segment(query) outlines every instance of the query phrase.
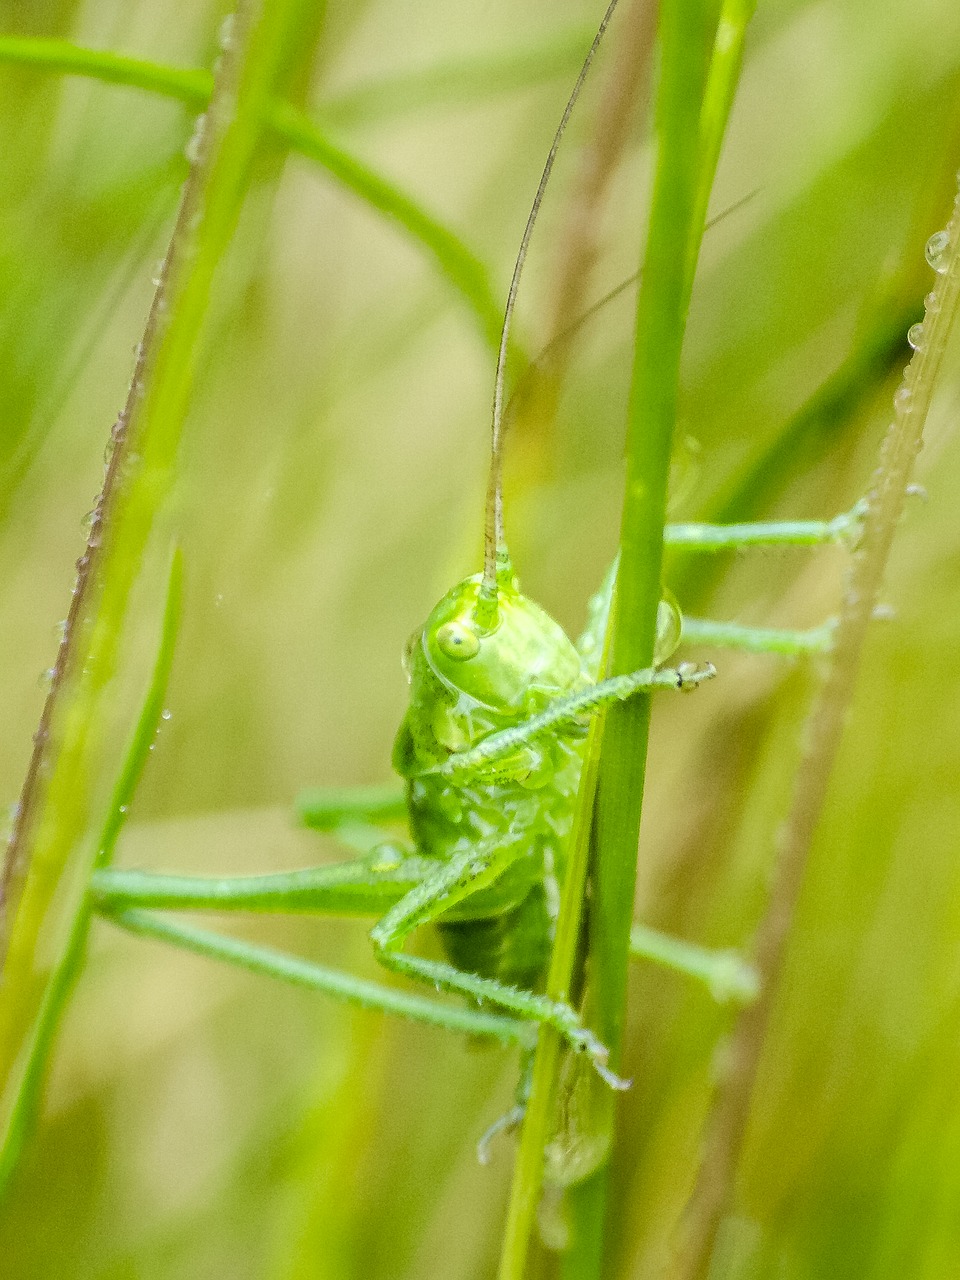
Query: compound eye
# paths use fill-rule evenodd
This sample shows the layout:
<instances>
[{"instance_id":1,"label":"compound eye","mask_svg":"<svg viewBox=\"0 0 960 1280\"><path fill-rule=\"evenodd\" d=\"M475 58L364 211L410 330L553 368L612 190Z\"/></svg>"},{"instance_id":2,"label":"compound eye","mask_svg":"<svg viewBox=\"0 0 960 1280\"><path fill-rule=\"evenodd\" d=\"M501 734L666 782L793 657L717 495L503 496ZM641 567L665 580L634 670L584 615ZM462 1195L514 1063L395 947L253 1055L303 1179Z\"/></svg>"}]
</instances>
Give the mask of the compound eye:
<instances>
[{"instance_id":1,"label":"compound eye","mask_svg":"<svg viewBox=\"0 0 960 1280\"><path fill-rule=\"evenodd\" d=\"M467 660L477 655L480 646L477 634L469 627L458 621L451 621L440 627L436 636L437 645L446 657L455 660Z\"/></svg>"}]
</instances>

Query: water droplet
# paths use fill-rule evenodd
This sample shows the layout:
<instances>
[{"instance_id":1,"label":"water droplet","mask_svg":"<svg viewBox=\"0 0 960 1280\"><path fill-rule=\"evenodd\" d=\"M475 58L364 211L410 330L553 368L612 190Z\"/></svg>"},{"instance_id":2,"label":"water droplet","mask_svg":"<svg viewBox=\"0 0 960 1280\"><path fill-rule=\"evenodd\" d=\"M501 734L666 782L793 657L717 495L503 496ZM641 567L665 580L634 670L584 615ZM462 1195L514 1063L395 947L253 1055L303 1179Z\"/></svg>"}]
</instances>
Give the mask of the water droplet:
<instances>
[{"instance_id":1,"label":"water droplet","mask_svg":"<svg viewBox=\"0 0 960 1280\"><path fill-rule=\"evenodd\" d=\"M148 749L152 753L155 749L155 743L150 743Z\"/></svg>"},{"instance_id":2,"label":"water droplet","mask_svg":"<svg viewBox=\"0 0 960 1280\"><path fill-rule=\"evenodd\" d=\"M129 804L121 804L119 807L119 814L126 815L129 811Z\"/></svg>"},{"instance_id":3,"label":"water droplet","mask_svg":"<svg viewBox=\"0 0 960 1280\"><path fill-rule=\"evenodd\" d=\"M903 414L909 410L913 400L913 393L908 387L900 386L894 396L894 406L898 413Z\"/></svg>"},{"instance_id":4,"label":"water droplet","mask_svg":"<svg viewBox=\"0 0 960 1280\"><path fill-rule=\"evenodd\" d=\"M674 439L670 462L668 497L668 510L674 513L695 490L700 479L702 468L700 441L689 434L685 433Z\"/></svg>"},{"instance_id":5,"label":"water droplet","mask_svg":"<svg viewBox=\"0 0 960 1280\"><path fill-rule=\"evenodd\" d=\"M85 513L80 522L82 530L88 533L92 528L97 515L96 508L95 508Z\"/></svg>"},{"instance_id":6,"label":"water droplet","mask_svg":"<svg viewBox=\"0 0 960 1280\"><path fill-rule=\"evenodd\" d=\"M215 607L220 608L223 603L224 597L223 593L217 593L214 599Z\"/></svg>"},{"instance_id":7,"label":"water droplet","mask_svg":"<svg viewBox=\"0 0 960 1280\"><path fill-rule=\"evenodd\" d=\"M659 665L666 661L677 647L681 639L682 621L679 606L671 593L664 589L662 597L658 605L654 649L654 664Z\"/></svg>"},{"instance_id":8,"label":"water droplet","mask_svg":"<svg viewBox=\"0 0 960 1280\"><path fill-rule=\"evenodd\" d=\"M940 309L940 302L939 298L935 292L931 291L924 297L924 304L925 310L928 315L936 315Z\"/></svg>"},{"instance_id":9,"label":"water droplet","mask_svg":"<svg viewBox=\"0 0 960 1280\"><path fill-rule=\"evenodd\" d=\"M929 239L925 247L925 257L929 266L938 274L944 274L947 270L950 245L950 236L947 230L935 232Z\"/></svg>"},{"instance_id":10,"label":"water droplet","mask_svg":"<svg viewBox=\"0 0 960 1280\"><path fill-rule=\"evenodd\" d=\"M232 43L235 29L235 22L234 15L230 14L222 21L219 31L219 44L222 50L227 50Z\"/></svg>"},{"instance_id":11,"label":"water droplet","mask_svg":"<svg viewBox=\"0 0 960 1280\"><path fill-rule=\"evenodd\" d=\"M46 669L39 675L38 682L41 688L49 688L53 683L56 677L57 673L56 667Z\"/></svg>"},{"instance_id":12,"label":"water droplet","mask_svg":"<svg viewBox=\"0 0 960 1280\"><path fill-rule=\"evenodd\" d=\"M169 708L164 708L161 713L161 719L164 721L169 721L172 717L172 712Z\"/></svg>"},{"instance_id":13,"label":"water droplet","mask_svg":"<svg viewBox=\"0 0 960 1280\"><path fill-rule=\"evenodd\" d=\"M206 126L206 117L204 113L197 118L193 131L184 148L184 153L187 160L191 165L195 165L200 157Z\"/></svg>"},{"instance_id":14,"label":"water droplet","mask_svg":"<svg viewBox=\"0 0 960 1280\"><path fill-rule=\"evenodd\" d=\"M907 335L907 342L913 350L922 350L924 339L924 331L922 322L913 324L908 330Z\"/></svg>"}]
</instances>

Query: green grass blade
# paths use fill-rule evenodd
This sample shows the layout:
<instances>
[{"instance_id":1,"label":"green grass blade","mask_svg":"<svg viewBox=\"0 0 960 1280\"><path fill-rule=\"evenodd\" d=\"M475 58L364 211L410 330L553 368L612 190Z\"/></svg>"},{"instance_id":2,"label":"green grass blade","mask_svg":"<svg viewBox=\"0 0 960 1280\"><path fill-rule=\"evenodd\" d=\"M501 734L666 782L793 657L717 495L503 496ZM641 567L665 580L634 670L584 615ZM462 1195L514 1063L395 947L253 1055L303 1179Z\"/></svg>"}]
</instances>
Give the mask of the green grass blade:
<instances>
[{"instance_id":1,"label":"green grass blade","mask_svg":"<svg viewBox=\"0 0 960 1280\"><path fill-rule=\"evenodd\" d=\"M546 1024L540 1029L528 1103L515 1167L497 1280L523 1280L544 1172L544 1155L551 1133L561 1056L560 1036ZM591 723L570 838L567 868L546 989L551 999L568 1000L578 952L590 848L590 833L599 762L599 749L603 717L599 714Z\"/></svg>"},{"instance_id":2,"label":"green grass blade","mask_svg":"<svg viewBox=\"0 0 960 1280\"><path fill-rule=\"evenodd\" d=\"M89 78L106 83L132 87L178 100L194 108L203 109L209 99L213 85L213 76L205 69L182 69L159 64L106 50L96 50L61 39L0 35L0 63L34 67L47 71Z\"/></svg>"},{"instance_id":3,"label":"green grass blade","mask_svg":"<svg viewBox=\"0 0 960 1280\"><path fill-rule=\"evenodd\" d=\"M127 818L135 791L147 762L161 720L181 616L183 581L183 558L179 547L175 547L172 555L159 646L147 692L113 794L98 844L96 863L97 867L105 867L112 861L117 841Z\"/></svg>"},{"instance_id":4,"label":"green grass blade","mask_svg":"<svg viewBox=\"0 0 960 1280\"><path fill-rule=\"evenodd\" d=\"M500 305L491 288L486 268L471 250L450 230L401 189L334 142L308 116L287 101L265 100L261 111L275 136L301 155L325 169L340 184L392 220L425 249L472 309L488 345L496 351L499 341L502 316ZM207 105L213 81L208 71L168 67L110 52L93 50L66 41L0 36L0 62L33 66L45 70L97 79L103 82L134 87L166 96L200 109Z\"/></svg>"},{"instance_id":5,"label":"green grass blade","mask_svg":"<svg viewBox=\"0 0 960 1280\"><path fill-rule=\"evenodd\" d=\"M657 115L659 151L648 240L638 302L635 361L628 417L627 478L621 533L621 556L614 613L611 667L614 675L651 665L656 615L661 592L661 563L667 487L679 378L680 358L689 293L690 244L697 245L703 228L695 225L698 192L702 185L699 125L711 17L708 4L681 4L674 1L661 8L662 76ZM599 785L597 823L598 864L596 870L592 953L597 990L597 1030L617 1060L622 1030L627 958L650 698L640 695L628 705L612 707L607 715Z\"/></svg>"},{"instance_id":6,"label":"green grass blade","mask_svg":"<svg viewBox=\"0 0 960 1280\"><path fill-rule=\"evenodd\" d=\"M628 413L626 486L621 531L621 558L613 622L611 664L614 675L648 664L652 657L661 581L667 486L677 408L681 352L695 268L705 225L710 189L739 73L744 32L752 7L737 0L726 0L718 19L714 5L668 2L661 7L661 81L657 109L658 158L643 275L638 298L635 361ZM598 793L590 951L595 990L594 1027L618 1064L624 1022L629 946L650 712L649 697L639 697L631 704L611 708L605 725ZM603 1274L603 1212L607 1174L606 1165L571 1192L572 1249L563 1261L565 1280L587 1280Z\"/></svg>"},{"instance_id":7,"label":"green grass blade","mask_svg":"<svg viewBox=\"0 0 960 1280\"><path fill-rule=\"evenodd\" d=\"M478 103L575 74L582 61L583 51L593 37L593 28L580 25L554 36L540 46L527 49L508 49L454 59L402 74L381 77L327 99L321 106L323 123L339 127L361 125L386 119L394 120L418 111L441 107L454 109Z\"/></svg>"}]
</instances>

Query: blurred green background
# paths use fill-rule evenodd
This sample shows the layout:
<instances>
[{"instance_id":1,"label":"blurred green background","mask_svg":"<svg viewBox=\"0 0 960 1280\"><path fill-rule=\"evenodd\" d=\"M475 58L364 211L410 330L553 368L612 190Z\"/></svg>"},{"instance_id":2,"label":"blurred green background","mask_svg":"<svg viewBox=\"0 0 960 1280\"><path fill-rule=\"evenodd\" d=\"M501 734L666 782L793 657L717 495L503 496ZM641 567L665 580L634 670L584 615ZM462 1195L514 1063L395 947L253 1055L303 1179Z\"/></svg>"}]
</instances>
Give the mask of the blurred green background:
<instances>
[{"instance_id":1,"label":"blurred green background","mask_svg":"<svg viewBox=\"0 0 960 1280\"><path fill-rule=\"evenodd\" d=\"M329 840L294 829L291 801L302 786L384 780L404 702L402 643L449 584L477 567L493 357L462 300L411 239L306 160L265 154L220 281L170 515L187 557L186 610L164 724L119 853L121 864L196 871L276 869L336 856ZM89 960L59 1042L42 1123L0 1214L0 1275L26 1278L476 1280L494 1273L510 1160L506 1141L489 1169L476 1165L475 1139L509 1105L515 1062L432 1030L396 1024L96 927ZM715 1277L950 1280L960 1273L960 555L959 346L955 341L918 470L930 498L910 502L887 586L896 617L876 626L805 890L753 1114L736 1215L723 1230ZM755 195L707 235L687 341L683 428L699 445L677 515L714 515L739 488L747 515L828 516L849 506L867 485L907 347L887 339L876 362L857 361L879 332L901 333L929 284L922 243L944 220L960 155L960 11L953 0L760 2L712 209ZM0 63L0 798L13 803L24 771L90 511L185 171L191 114L170 100ZM475 249L502 297L547 146L599 12L592 3L330 0L300 99L336 140L415 196ZM720 679L694 699L656 709L636 915L705 944L747 946L762 906L811 684L803 666L723 656ZM575 632L616 540L632 322L629 292L578 332L556 422L528 413L514 443L507 526L526 590ZM690 1176L723 1019L705 996L654 970L637 970L616 1174L609 1276L652 1279ZM177 66L211 66L224 8L209 4L2 0L0 34L56 36ZM840 552L786 553L673 567L670 582L697 611L773 625L814 625L836 607L844 563ZM528 352L545 344L582 151L605 125L596 115L621 36L615 26L558 165L522 290L518 329ZM647 131L637 122L600 226L589 302L636 268L651 170ZM362 923L273 920L229 927L373 977ZM796 428L798 410L853 361L844 410ZM151 569L139 603L149 644L160 603Z\"/></svg>"}]
</instances>

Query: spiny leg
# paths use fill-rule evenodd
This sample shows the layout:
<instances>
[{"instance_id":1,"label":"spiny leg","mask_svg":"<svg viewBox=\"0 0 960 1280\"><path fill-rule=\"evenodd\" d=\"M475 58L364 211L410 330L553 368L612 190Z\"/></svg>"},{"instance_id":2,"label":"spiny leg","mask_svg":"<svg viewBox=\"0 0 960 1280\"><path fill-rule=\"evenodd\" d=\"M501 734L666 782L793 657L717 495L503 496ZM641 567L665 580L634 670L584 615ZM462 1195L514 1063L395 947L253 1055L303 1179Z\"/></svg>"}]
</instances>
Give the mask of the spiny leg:
<instances>
[{"instance_id":1,"label":"spiny leg","mask_svg":"<svg viewBox=\"0 0 960 1280\"><path fill-rule=\"evenodd\" d=\"M555 699L543 712L533 715L518 725L489 735L472 748L451 755L447 761L426 772L455 777L461 775L471 776L495 762L507 758L531 740L560 726L575 724L605 707L637 695L664 689L692 690L716 674L714 667L709 663L698 666L685 662L676 668L646 669L606 679L565 697Z\"/></svg>"},{"instance_id":2,"label":"spiny leg","mask_svg":"<svg viewBox=\"0 0 960 1280\"><path fill-rule=\"evenodd\" d=\"M423 859L411 859L378 875L358 862L273 876L209 879L104 870L93 881L94 902L99 912L124 927L281 977L289 970L295 982L304 962L213 933L192 928L132 907L304 911L377 913L390 902L394 904L372 932L379 959L388 967L449 991L500 1006L531 1022L550 1022L576 1048L589 1053L599 1072L614 1086L624 1084L604 1068L606 1050L580 1023L571 1007L442 964L397 953L411 929L452 911L455 915L457 904L495 880L523 851L522 846L485 852L476 850L440 867ZM421 1016L395 1006L394 993L343 974L308 966L311 977L302 981L339 997L373 1005L375 991L387 994L375 1007ZM465 1029L455 1018L444 1021L446 1006L431 1007L422 1019L457 1029Z\"/></svg>"},{"instance_id":3,"label":"spiny leg","mask_svg":"<svg viewBox=\"0 0 960 1280\"><path fill-rule=\"evenodd\" d=\"M796 546L811 547L833 543L852 543L859 534L866 510L866 500L861 500L851 510L826 521L811 520L720 524L693 523L669 524L664 528L664 543L670 547L695 552L709 552L754 547Z\"/></svg>"},{"instance_id":4,"label":"spiny leg","mask_svg":"<svg viewBox=\"0 0 960 1280\"><path fill-rule=\"evenodd\" d=\"M423 878L432 865L414 855L408 843L372 824L370 820L391 820L406 817L405 791L401 783L380 785L302 791L295 805L304 825L333 834L361 856L351 861L269 875L218 877L197 877L108 869L95 873L90 887L95 907L101 910L143 907L154 909L226 910L380 916Z\"/></svg>"},{"instance_id":5,"label":"spiny leg","mask_svg":"<svg viewBox=\"0 0 960 1280\"><path fill-rule=\"evenodd\" d=\"M106 868L95 872L90 886L94 909L112 918L134 911L183 910L265 913L295 913L342 916L383 915L436 870L436 861L412 856L399 865L378 868L360 860L269 875L225 877L198 877ZM637 924L631 933L631 956L668 967L707 984L716 998L748 1000L756 990L753 971L735 952L706 949Z\"/></svg>"},{"instance_id":6,"label":"spiny leg","mask_svg":"<svg viewBox=\"0 0 960 1280\"><path fill-rule=\"evenodd\" d=\"M585 1028L571 1007L538 994L515 988L493 979L460 970L447 963L407 955L400 949L411 932L421 925L431 923L479 891L492 885L510 865L526 854L526 844L491 843L453 857L402 899L372 930L371 937L381 963L391 969L428 984L479 1001L493 1004L523 1018L551 1025L577 1051L587 1053L599 1075L613 1087L625 1088L627 1084L606 1069L607 1050L589 1029Z\"/></svg>"},{"instance_id":7,"label":"spiny leg","mask_svg":"<svg viewBox=\"0 0 960 1280\"><path fill-rule=\"evenodd\" d=\"M131 910L105 913L105 919L139 936L154 938L206 957L222 960L250 971L329 995L338 1000L361 1007L388 1013L458 1033L495 1038L505 1045L517 1045L529 1050L536 1041L536 1027L530 1020L512 1019L499 1014L452 1005L391 988L307 961L273 949L182 923L167 915Z\"/></svg>"},{"instance_id":8,"label":"spiny leg","mask_svg":"<svg viewBox=\"0 0 960 1280\"><path fill-rule=\"evenodd\" d=\"M813 547L830 544L855 545L866 510L866 500L861 500L850 510L826 521L813 520L719 524L697 523L669 524L664 529L664 544L679 551L708 553L742 549L770 547ZM684 618L684 633L689 640L693 638L693 630L711 628L709 643L745 649L755 652L802 653L830 646L819 632L770 632L771 645L764 644L762 634L748 639L745 630L732 625ZM598 591L589 602L587 627L576 644L588 666L594 670L599 663L616 580L617 562L615 558Z\"/></svg>"}]
</instances>

